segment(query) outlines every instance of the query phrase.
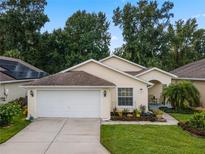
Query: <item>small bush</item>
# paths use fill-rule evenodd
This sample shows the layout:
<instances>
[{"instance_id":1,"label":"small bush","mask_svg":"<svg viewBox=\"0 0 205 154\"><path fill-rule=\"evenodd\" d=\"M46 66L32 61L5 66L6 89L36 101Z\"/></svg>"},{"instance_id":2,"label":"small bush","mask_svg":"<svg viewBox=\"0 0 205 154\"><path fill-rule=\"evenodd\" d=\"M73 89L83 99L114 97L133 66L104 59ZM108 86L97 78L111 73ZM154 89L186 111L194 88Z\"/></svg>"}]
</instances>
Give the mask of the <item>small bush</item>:
<instances>
[{"instance_id":1,"label":"small bush","mask_svg":"<svg viewBox=\"0 0 205 154\"><path fill-rule=\"evenodd\" d=\"M137 109L136 108L133 112L135 116L136 117L140 117L141 115L141 111Z\"/></svg>"},{"instance_id":2,"label":"small bush","mask_svg":"<svg viewBox=\"0 0 205 154\"><path fill-rule=\"evenodd\" d=\"M127 115L129 112L130 111L126 108L125 107L122 111L123 116L127 116Z\"/></svg>"},{"instance_id":3,"label":"small bush","mask_svg":"<svg viewBox=\"0 0 205 154\"><path fill-rule=\"evenodd\" d=\"M140 109L142 113L145 113L146 109L146 106L144 105L140 105Z\"/></svg>"},{"instance_id":4,"label":"small bush","mask_svg":"<svg viewBox=\"0 0 205 154\"><path fill-rule=\"evenodd\" d=\"M11 120L12 122L13 117L14 117L20 114L21 110L21 108L19 104L15 102L11 102L13 103L1 104L0 107L0 126L4 126L10 124Z\"/></svg>"},{"instance_id":5,"label":"small bush","mask_svg":"<svg viewBox=\"0 0 205 154\"><path fill-rule=\"evenodd\" d=\"M153 109L153 113L156 115L163 115L163 111L162 111L158 109L154 110Z\"/></svg>"},{"instance_id":6,"label":"small bush","mask_svg":"<svg viewBox=\"0 0 205 154\"><path fill-rule=\"evenodd\" d=\"M158 118L162 118L163 113L164 112L158 109L155 110L153 110L154 115Z\"/></svg>"},{"instance_id":7,"label":"small bush","mask_svg":"<svg viewBox=\"0 0 205 154\"><path fill-rule=\"evenodd\" d=\"M205 132L205 112L200 112L202 113L195 113L193 117L188 121L188 125L193 128L199 129L200 130L204 130Z\"/></svg>"}]
</instances>

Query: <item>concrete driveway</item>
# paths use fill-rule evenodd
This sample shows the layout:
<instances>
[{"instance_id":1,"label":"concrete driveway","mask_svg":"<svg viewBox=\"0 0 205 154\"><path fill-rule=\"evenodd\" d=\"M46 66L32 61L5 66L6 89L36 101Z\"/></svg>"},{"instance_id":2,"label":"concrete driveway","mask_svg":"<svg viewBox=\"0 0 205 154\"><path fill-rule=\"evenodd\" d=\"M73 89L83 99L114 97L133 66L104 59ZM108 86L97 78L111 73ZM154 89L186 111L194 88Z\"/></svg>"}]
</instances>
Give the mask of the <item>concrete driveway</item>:
<instances>
[{"instance_id":1,"label":"concrete driveway","mask_svg":"<svg viewBox=\"0 0 205 154\"><path fill-rule=\"evenodd\" d=\"M35 121L28 126L8 141L0 146L0 154L107 154L108 152L100 143L100 119L75 119L53 118L42 118Z\"/></svg>"}]
</instances>

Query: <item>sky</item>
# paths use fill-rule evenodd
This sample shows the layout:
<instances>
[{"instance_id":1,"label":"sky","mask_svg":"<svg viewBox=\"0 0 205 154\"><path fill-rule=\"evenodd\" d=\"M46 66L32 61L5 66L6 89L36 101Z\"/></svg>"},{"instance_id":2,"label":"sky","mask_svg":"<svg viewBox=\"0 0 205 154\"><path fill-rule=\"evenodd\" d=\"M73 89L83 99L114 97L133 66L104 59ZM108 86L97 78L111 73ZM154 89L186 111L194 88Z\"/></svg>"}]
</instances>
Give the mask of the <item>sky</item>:
<instances>
[{"instance_id":1,"label":"sky","mask_svg":"<svg viewBox=\"0 0 205 154\"><path fill-rule=\"evenodd\" d=\"M118 7L118 6L122 8L127 2L129 2L133 4L136 4L138 0L47 0L47 5L45 8L45 12L49 18L51 20L42 28L42 32L47 31L51 32L55 29L59 28L63 28L68 17L78 10L85 10L88 12L97 12L102 11L105 13L110 24L109 32L111 33L111 41L110 50L112 51L116 48L121 46L123 43L122 30L118 27L114 26L112 22L113 10ZM195 17L197 19L199 26L199 28L205 28L205 0L169 0L174 3L174 7L171 12L175 13L174 14L174 18L172 20L173 24L176 20L182 19L186 20L187 19ZM165 0L158 0L159 5L161 6Z\"/></svg>"}]
</instances>

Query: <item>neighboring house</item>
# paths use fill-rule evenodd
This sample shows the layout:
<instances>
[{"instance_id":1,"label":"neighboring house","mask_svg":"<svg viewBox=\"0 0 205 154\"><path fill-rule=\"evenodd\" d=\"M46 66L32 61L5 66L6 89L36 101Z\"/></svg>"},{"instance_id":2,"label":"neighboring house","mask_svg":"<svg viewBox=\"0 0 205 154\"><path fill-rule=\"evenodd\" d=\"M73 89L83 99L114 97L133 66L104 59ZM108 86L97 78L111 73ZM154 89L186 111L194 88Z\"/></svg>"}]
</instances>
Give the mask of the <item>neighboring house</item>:
<instances>
[{"instance_id":1,"label":"neighboring house","mask_svg":"<svg viewBox=\"0 0 205 154\"><path fill-rule=\"evenodd\" d=\"M18 59L8 57L0 56L0 103L6 103L10 101L14 100L20 97L25 97L26 95L27 94L25 89L21 87L19 87L26 83L35 80L33 79L38 79L47 75L47 73L23 61Z\"/></svg>"},{"instance_id":2,"label":"neighboring house","mask_svg":"<svg viewBox=\"0 0 205 154\"><path fill-rule=\"evenodd\" d=\"M170 72L178 76L178 78L174 79L173 78L173 82L179 81L182 80L188 80L193 82L193 83L196 87L199 90L200 94L201 105L205 107L205 59L204 59L197 61L183 66L176 69Z\"/></svg>"},{"instance_id":3,"label":"neighboring house","mask_svg":"<svg viewBox=\"0 0 205 154\"><path fill-rule=\"evenodd\" d=\"M159 98L163 86L170 84L172 79L177 76L157 68L153 68L149 69L114 55L112 55L102 60L98 61L92 59L67 69L61 72L32 82L24 85L25 88L28 89L28 114L34 118L41 117L76 117L93 118L110 119L110 113L114 108L118 108L120 110L126 108L130 110L137 108L139 109L141 105L145 106L148 111L148 99L149 93Z\"/></svg>"}]
</instances>

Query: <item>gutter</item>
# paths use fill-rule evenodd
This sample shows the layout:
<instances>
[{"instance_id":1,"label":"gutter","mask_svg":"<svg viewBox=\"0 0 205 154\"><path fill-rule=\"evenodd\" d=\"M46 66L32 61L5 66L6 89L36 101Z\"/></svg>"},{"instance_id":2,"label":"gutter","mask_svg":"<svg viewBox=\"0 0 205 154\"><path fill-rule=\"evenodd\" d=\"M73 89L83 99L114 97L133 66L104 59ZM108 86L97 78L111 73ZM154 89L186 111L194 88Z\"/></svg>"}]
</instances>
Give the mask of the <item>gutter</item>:
<instances>
[{"instance_id":1,"label":"gutter","mask_svg":"<svg viewBox=\"0 0 205 154\"><path fill-rule=\"evenodd\" d=\"M175 80L187 80L200 81L205 81L205 78L172 78Z\"/></svg>"},{"instance_id":2,"label":"gutter","mask_svg":"<svg viewBox=\"0 0 205 154\"><path fill-rule=\"evenodd\" d=\"M27 79L25 80L16 80L4 81L0 81L0 85L1 84L14 83L25 82L33 81L37 79Z\"/></svg>"},{"instance_id":3,"label":"gutter","mask_svg":"<svg viewBox=\"0 0 205 154\"><path fill-rule=\"evenodd\" d=\"M113 88L117 86L58 86L54 85L44 86L37 86L31 85L25 86L27 85L23 85L19 87L28 88Z\"/></svg>"}]
</instances>

